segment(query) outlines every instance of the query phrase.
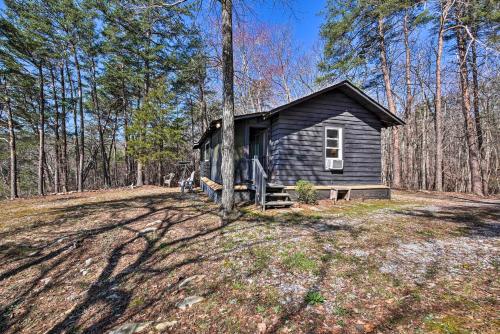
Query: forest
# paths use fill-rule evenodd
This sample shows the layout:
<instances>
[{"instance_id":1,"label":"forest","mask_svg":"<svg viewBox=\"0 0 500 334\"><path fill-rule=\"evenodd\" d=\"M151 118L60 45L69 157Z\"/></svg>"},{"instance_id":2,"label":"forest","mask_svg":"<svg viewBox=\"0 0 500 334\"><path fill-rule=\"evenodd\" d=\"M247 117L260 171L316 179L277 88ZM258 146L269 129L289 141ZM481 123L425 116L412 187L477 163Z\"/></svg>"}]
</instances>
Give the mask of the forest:
<instances>
[{"instance_id":1,"label":"forest","mask_svg":"<svg viewBox=\"0 0 500 334\"><path fill-rule=\"evenodd\" d=\"M0 196L4 198L151 184L162 185L169 172L180 176L179 161L191 161L191 169L197 170L199 156L192 147L211 120L221 117L225 101L234 100L234 114L258 112L293 100L344 79L349 79L404 120L407 125L383 132L383 180L393 188L461 192L487 195L500 193L500 173L499 42L500 4L493 0L440 0L418 1L396 0L328 0L320 14L323 21L314 47L306 49L294 40L292 24L265 23L258 18L255 9L265 1L213 1L191 0L178 1L58 0L4 0L0 19ZM275 5L294 16L293 1L275 1ZM228 21L228 10L234 17Z\"/></svg>"}]
</instances>

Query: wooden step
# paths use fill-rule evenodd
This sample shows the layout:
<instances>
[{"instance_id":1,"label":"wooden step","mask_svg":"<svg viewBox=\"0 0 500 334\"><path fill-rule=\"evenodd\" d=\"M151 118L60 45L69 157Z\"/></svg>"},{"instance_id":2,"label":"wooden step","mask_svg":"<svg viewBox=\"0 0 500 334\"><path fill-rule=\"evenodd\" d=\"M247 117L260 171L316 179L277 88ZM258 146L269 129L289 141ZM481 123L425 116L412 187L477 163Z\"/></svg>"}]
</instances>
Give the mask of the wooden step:
<instances>
[{"instance_id":1,"label":"wooden step","mask_svg":"<svg viewBox=\"0 0 500 334\"><path fill-rule=\"evenodd\" d=\"M277 192L275 193L266 193L266 196L269 197L273 197L286 198L290 196L288 193Z\"/></svg>"},{"instance_id":2,"label":"wooden step","mask_svg":"<svg viewBox=\"0 0 500 334\"><path fill-rule=\"evenodd\" d=\"M285 186L277 184L267 184L266 187L266 193L280 193L284 191Z\"/></svg>"},{"instance_id":3,"label":"wooden step","mask_svg":"<svg viewBox=\"0 0 500 334\"><path fill-rule=\"evenodd\" d=\"M266 208L271 207L276 207L287 206L287 207L292 205L295 203L291 201L270 201L265 203L266 207Z\"/></svg>"},{"instance_id":4,"label":"wooden step","mask_svg":"<svg viewBox=\"0 0 500 334\"><path fill-rule=\"evenodd\" d=\"M284 189L285 187L284 185L273 183L267 183L266 187L269 189L269 188L276 189Z\"/></svg>"}]
</instances>

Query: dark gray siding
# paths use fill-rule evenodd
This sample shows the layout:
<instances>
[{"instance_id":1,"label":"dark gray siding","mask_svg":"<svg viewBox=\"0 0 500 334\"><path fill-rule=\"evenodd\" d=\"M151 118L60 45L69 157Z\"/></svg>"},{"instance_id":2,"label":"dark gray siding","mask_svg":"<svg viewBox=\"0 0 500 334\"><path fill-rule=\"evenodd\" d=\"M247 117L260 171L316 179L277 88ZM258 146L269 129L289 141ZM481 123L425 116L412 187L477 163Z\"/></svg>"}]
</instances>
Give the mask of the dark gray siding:
<instances>
[{"instance_id":1,"label":"dark gray siding","mask_svg":"<svg viewBox=\"0 0 500 334\"><path fill-rule=\"evenodd\" d=\"M245 183L250 179L251 158L249 155L249 132L251 127L269 128L269 121L259 118L257 119L253 119L237 120L235 123L235 153L234 157L235 161L235 184L240 184ZM200 150L203 151L205 143L209 140L210 146L210 159L210 173L209 178L217 183L222 184L221 168L222 158L222 130L219 128L206 138L204 142L200 144Z\"/></svg>"},{"instance_id":2,"label":"dark gray siding","mask_svg":"<svg viewBox=\"0 0 500 334\"><path fill-rule=\"evenodd\" d=\"M222 153L222 133L221 129L216 130L218 131L214 131L210 137L210 153L211 159L210 157L211 167L211 174L210 179L218 183L222 183L221 171Z\"/></svg>"},{"instance_id":3,"label":"dark gray siding","mask_svg":"<svg viewBox=\"0 0 500 334\"><path fill-rule=\"evenodd\" d=\"M293 186L300 179L306 180L318 185L341 184L381 184L381 122L374 114L352 99L342 93L333 91L280 112L277 120L273 121L270 140L272 168L271 181ZM332 172L325 169L324 152L324 130L326 126L335 126L343 128L343 152L344 170Z\"/></svg>"},{"instance_id":4,"label":"dark gray siding","mask_svg":"<svg viewBox=\"0 0 500 334\"><path fill-rule=\"evenodd\" d=\"M279 181L278 178L278 170L280 165L279 154L279 129L278 124L279 120L279 116L273 116L270 121L269 148L268 153L269 151L268 164L268 177L270 181L274 183Z\"/></svg>"}]
</instances>

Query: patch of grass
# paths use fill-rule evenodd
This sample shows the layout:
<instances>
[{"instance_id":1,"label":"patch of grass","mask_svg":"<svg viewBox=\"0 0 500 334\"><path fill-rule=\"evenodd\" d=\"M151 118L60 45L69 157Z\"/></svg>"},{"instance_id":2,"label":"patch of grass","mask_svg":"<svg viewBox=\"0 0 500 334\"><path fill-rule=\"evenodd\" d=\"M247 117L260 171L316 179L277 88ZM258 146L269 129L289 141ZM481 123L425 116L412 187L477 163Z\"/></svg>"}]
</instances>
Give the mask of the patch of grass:
<instances>
[{"instance_id":1,"label":"patch of grass","mask_svg":"<svg viewBox=\"0 0 500 334\"><path fill-rule=\"evenodd\" d=\"M367 201L353 201L346 205L334 207L332 211L336 212L349 217L354 218L367 215L377 211L384 210L397 210L409 203L399 201L389 200L369 200Z\"/></svg>"},{"instance_id":2,"label":"patch of grass","mask_svg":"<svg viewBox=\"0 0 500 334\"><path fill-rule=\"evenodd\" d=\"M227 269L235 270L238 269L238 264L230 259L224 259L222 266Z\"/></svg>"},{"instance_id":3,"label":"patch of grass","mask_svg":"<svg viewBox=\"0 0 500 334\"><path fill-rule=\"evenodd\" d=\"M243 290L245 288L245 284L243 282L239 281L235 281L232 285L233 289L238 290Z\"/></svg>"},{"instance_id":4,"label":"patch of grass","mask_svg":"<svg viewBox=\"0 0 500 334\"><path fill-rule=\"evenodd\" d=\"M464 320L460 318L452 316L446 316L442 318L437 318L432 314L424 317L424 323L427 330L438 333L443 334L467 334L471 332L463 328Z\"/></svg>"},{"instance_id":5,"label":"patch of grass","mask_svg":"<svg viewBox=\"0 0 500 334\"><path fill-rule=\"evenodd\" d=\"M290 254L286 254L283 259L283 265L287 268L291 270L308 271L315 271L318 269L318 265L316 261L307 256L304 252L297 252Z\"/></svg>"},{"instance_id":6,"label":"patch of grass","mask_svg":"<svg viewBox=\"0 0 500 334\"><path fill-rule=\"evenodd\" d=\"M229 316L224 318L223 322L224 326L224 331L228 333L240 333L241 331L241 322L239 318L233 316Z\"/></svg>"},{"instance_id":7,"label":"patch of grass","mask_svg":"<svg viewBox=\"0 0 500 334\"><path fill-rule=\"evenodd\" d=\"M260 211L253 210L250 208L243 208L239 211L244 215L242 216L247 220L254 221L252 220L264 221L270 223L274 222L274 216L266 212L265 213Z\"/></svg>"},{"instance_id":8,"label":"patch of grass","mask_svg":"<svg viewBox=\"0 0 500 334\"><path fill-rule=\"evenodd\" d=\"M332 252L328 252L323 254L322 253L320 260L321 258L321 261L325 263L329 262L334 259L334 254L330 253Z\"/></svg>"},{"instance_id":9,"label":"patch of grass","mask_svg":"<svg viewBox=\"0 0 500 334\"><path fill-rule=\"evenodd\" d=\"M361 260L359 257L341 252L335 252L335 253L331 255L331 258L337 260L335 261L351 264L358 264L362 262L362 258Z\"/></svg>"},{"instance_id":10,"label":"patch of grass","mask_svg":"<svg viewBox=\"0 0 500 334\"><path fill-rule=\"evenodd\" d=\"M425 238L427 239L431 239L436 237L436 235L434 231L430 230L420 230L422 231L417 231L416 234L420 235Z\"/></svg>"},{"instance_id":11,"label":"patch of grass","mask_svg":"<svg viewBox=\"0 0 500 334\"><path fill-rule=\"evenodd\" d=\"M228 240L224 240L221 245L222 245L223 250L227 252L233 249L237 246L237 244L234 240L230 239L226 239Z\"/></svg>"},{"instance_id":12,"label":"patch of grass","mask_svg":"<svg viewBox=\"0 0 500 334\"><path fill-rule=\"evenodd\" d=\"M305 302L310 305L315 305L320 304L325 302L325 298L323 297L319 291L310 291L306 294L305 298Z\"/></svg>"},{"instance_id":13,"label":"patch of grass","mask_svg":"<svg viewBox=\"0 0 500 334\"><path fill-rule=\"evenodd\" d=\"M260 314L264 314L268 312L269 311L273 312L276 314L280 313L281 311L281 305L272 306L268 306L260 305L260 304L255 307L255 311Z\"/></svg>"},{"instance_id":14,"label":"patch of grass","mask_svg":"<svg viewBox=\"0 0 500 334\"><path fill-rule=\"evenodd\" d=\"M301 212L286 212L276 217L276 220L289 224L297 224L312 223L316 223L320 221L323 217L320 215L316 213L312 214L309 214Z\"/></svg>"},{"instance_id":15,"label":"patch of grass","mask_svg":"<svg viewBox=\"0 0 500 334\"><path fill-rule=\"evenodd\" d=\"M344 308L340 306L336 306L333 310L333 314L340 317L343 316L345 316L349 314L349 310Z\"/></svg>"},{"instance_id":16,"label":"patch of grass","mask_svg":"<svg viewBox=\"0 0 500 334\"><path fill-rule=\"evenodd\" d=\"M136 297L131 300L129 306L132 308L137 308L142 306L145 302L143 298L141 297Z\"/></svg>"},{"instance_id":17,"label":"patch of grass","mask_svg":"<svg viewBox=\"0 0 500 334\"><path fill-rule=\"evenodd\" d=\"M169 243L163 242L158 246L158 248L159 250L164 253L171 253L173 249L167 244Z\"/></svg>"},{"instance_id":18,"label":"patch of grass","mask_svg":"<svg viewBox=\"0 0 500 334\"><path fill-rule=\"evenodd\" d=\"M424 277L429 280L434 279L437 275L439 271L439 267L438 267L437 263L431 263L426 269Z\"/></svg>"},{"instance_id":19,"label":"patch of grass","mask_svg":"<svg viewBox=\"0 0 500 334\"><path fill-rule=\"evenodd\" d=\"M493 259L491 265L492 263L492 265L496 271L499 271L500 267L500 261L496 259Z\"/></svg>"},{"instance_id":20,"label":"patch of grass","mask_svg":"<svg viewBox=\"0 0 500 334\"><path fill-rule=\"evenodd\" d=\"M474 269L474 265L470 263L463 263L462 266L463 269L468 270L469 270L469 271Z\"/></svg>"},{"instance_id":21,"label":"patch of grass","mask_svg":"<svg viewBox=\"0 0 500 334\"><path fill-rule=\"evenodd\" d=\"M271 260L272 251L270 248L264 247L256 247L251 250L251 254L253 255L254 259L254 267L257 271L261 271L267 268Z\"/></svg>"},{"instance_id":22,"label":"patch of grass","mask_svg":"<svg viewBox=\"0 0 500 334\"><path fill-rule=\"evenodd\" d=\"M29 245L25 245L7 244L5 245L0 245L0 254L4 253L5 254L9 256L20 257L24 257L29 255L38 251L38 249Z\"/></svg>"},{"instance_id":23,"label":"patch of grass","mask_svg":"<svg viewBox=\"0 0 500 334\"><path fill-rule=\"evenodd\" d=\"M267 241L272 241L276 239L275 237L271 235L266 235L264 239Z\"/></svg>"},{"instance_id":24,"label":"patch of grass","mask_svg":"<svg viewBox=\"0 0 500 334\"><path fill-rule=\"evenodd\" d=\"M265 307L261 305L257 305L256 310L256 312L262 314L266 312L266 308Z\"/></svg>"},{"instance_id":25,"label":"patch of grass","mask_svg":"<svg viewBox=\"0 0 500 334\"><path fill-rule=\"evenodd\" d=\"M274 307L279 304L279 302L281 298L282 297L280 292L275 287L269 286L264 286L255 295L256 301L260 306L268 308Z\"/></svg>"},{"instance_id":26,"label":"patch of grass","mask_svg":"<svg viewBox=\"0 0 500 334\"><path fill-rule=\"evenodd\" d=\"M413 301L418 302L422 301L422 297L423 298L421 294L417 291L412 291L410 294L411 297Z\"/></svg>"}]
</instances>

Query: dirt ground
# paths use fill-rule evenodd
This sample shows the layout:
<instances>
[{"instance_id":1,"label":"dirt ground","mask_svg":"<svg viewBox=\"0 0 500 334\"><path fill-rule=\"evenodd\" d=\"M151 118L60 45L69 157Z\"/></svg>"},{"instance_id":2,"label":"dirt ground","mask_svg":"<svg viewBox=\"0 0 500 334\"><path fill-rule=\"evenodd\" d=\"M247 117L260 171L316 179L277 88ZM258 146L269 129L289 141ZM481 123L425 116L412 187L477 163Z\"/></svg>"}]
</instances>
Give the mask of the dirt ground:
<instances>
[{"instance_id":1,"label":"dirt ground","mask_svg":"<svg viewBox=\"0 0 500 334\"><path fill-rule=\"evenodd\" d=\"M315 206L302 205L286 210L271 210L263 213L250 206L240 208L241 218L221 227L217 214L218 208L201 193L182 195L175 190L153 187L74 194L0 202L0 333L78 333L82 332L143 333L167 332L172 333L499 333L500 263L500 199L483 198L454 194L395 192L392 200L374 200L333 203L324 200Z\"/></svg>"}]
</instances>

